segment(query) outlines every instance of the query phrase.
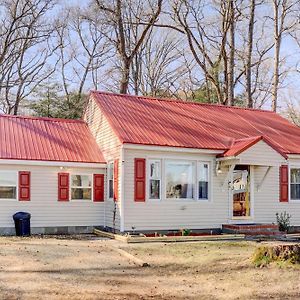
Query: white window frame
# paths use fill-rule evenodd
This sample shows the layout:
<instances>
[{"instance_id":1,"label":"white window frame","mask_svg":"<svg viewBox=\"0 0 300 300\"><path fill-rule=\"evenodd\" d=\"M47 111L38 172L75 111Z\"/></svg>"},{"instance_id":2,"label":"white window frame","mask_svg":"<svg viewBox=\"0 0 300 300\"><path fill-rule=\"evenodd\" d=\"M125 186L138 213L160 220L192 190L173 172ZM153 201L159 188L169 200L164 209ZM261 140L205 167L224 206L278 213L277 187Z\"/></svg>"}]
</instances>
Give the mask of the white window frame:
<instances>
[{"instance_id":1,"label":"white window frame","mask_svg":"<svg viewBox=\"0 0 300 300\"><path fill-rule=\"evenodd\" d=\"M291 170L294 169L300 169L300 165L292 165L288 167L288 180L289 196L289 202L296 203L300 203L300 198L298 199L292 199L291 196L292 191L291 188L292 183L291 182ZM280 182L279 183L280 185Z\"/></svg>"},{"instance_id":2,"label":"white window frame","mask_svg":"<svg viewBox=\"0 0 300 300\"><path fill-rule=\"evenodd\" d=\"M114 199L114 187L115 189L114 184L114 161L109 161L107 167L107 198L108 200L113 201ZM109 182L110 180L110 172L112 172L112 178L113 194L111 198L109 194L110 192ZM112 165L112 169L110 171L110 165Z\"/></svg>"},{"instance_id":3,"label":"white window frame","mask_svg":"<svg viewBox=\"0 0 300 300\"><path fill-rule=\"evenodd\" d=\"M161 201L162 199L162 193L163 169L162 165L163 165L162 159L154 158L150 158L148 159L147 160L147 170L146 168L147 174L147 185L146 183L147 191L147 199L151 200L152 201ZM161 197L157 198L151 198L150 195L150 181L151 179L150 174L151 170L150 168L151 162L159 162L160 166L160 177L159 179L155 179L153 180L158 180L160 181L159 196Z\"/></svg>"},{"instance_id":4,"label":"white window frame","mask_svg":"<svg viewBox=\"0 0 300 300\"><path fill-rule=\"evenodd\" d=\"M164 199L167 201L187 201L185 202L191 201L195 201L197 198L197 193L196 188L197 190L197 184L196 180L197 176L197 162L196 160L182 159L173 159L175 158L170 159L166 158L165 160L164 158L164 170L163 177L162 177L164 181ZM168 162L179 162L177 163L183 162L187 162L191 164L192 164L193 169L192 176L192 180L194 187L193 194L193 198L168 198L166 194L167 193L167 189L166 170L166 166Z\"/></svg>"},{"instance_id":5,"label":"white window frame","mask_svg":"<svg viewBox=\"0 0 300 300\"><path fill-rule=\"evenodd\" d=\"M19 189L19 180L18 171L2 170L1 169L0 173L11 173L15 174L16 178L16 198L0 198L0 201L18 201ZM14 185L8 185L8 187L14 187Z\"/></svg>"},{"instance_id":6,"label":"white window frame","mask_svg":"<svg viewBox=\"0 0 300 300\"><path fill-rule=\"evenodd\" d=\"M70 201L81 202L86 202L93 201L93 196L94 178L93 174L89 173L85 173L73 172L74 173L70 173L69 188L70 190L69 195L69 199ZM72 188L90 188L91 190L91 199L72 199ZM84 176L90 176L91 178L91 187L73 186L72 185L72 176L77 176L75 175Z\"/></svg>"},{"instance_id":7,"label":"white window frame","mask_svg":"<svg viewBox=\"0 0 300 300\"><path fill-rule=\"evenodd\" d=\"M197 162L196 179L196 197L197 201L202 202L210 202L212 198L212 181L211 162L209 161L202 161L198 160ZM199 198L199 182L200 166L207 164L208 166L208 198Z\"/></svg>"}]
</instances>

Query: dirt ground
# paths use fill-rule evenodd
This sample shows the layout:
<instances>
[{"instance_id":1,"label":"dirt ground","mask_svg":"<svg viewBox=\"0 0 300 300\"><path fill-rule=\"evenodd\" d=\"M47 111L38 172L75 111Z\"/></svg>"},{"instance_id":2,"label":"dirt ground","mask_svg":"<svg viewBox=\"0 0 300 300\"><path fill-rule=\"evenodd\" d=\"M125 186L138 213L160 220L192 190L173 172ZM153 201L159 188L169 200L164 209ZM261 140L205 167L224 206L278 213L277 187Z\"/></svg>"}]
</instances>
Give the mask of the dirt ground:
<instances>
[{"instance_id":1,"label":"dirt ground","mask_svg":"<svg viewBox=\"0 0 300 300\"><path fill-rule=\"evenodd\" d=\"M165 244L123 244L116 241L93 239L22 238L0 237L0 299L134 299L288 299L300 299L300 268L296 266L287 266L274 264L266 268L255 268L251 263L250 258L257 244L253 242L212 242ZM152 265L145 268L137 266L116 251L112 250L111 246L119 247Z\"/></svg>"}]
</instances>

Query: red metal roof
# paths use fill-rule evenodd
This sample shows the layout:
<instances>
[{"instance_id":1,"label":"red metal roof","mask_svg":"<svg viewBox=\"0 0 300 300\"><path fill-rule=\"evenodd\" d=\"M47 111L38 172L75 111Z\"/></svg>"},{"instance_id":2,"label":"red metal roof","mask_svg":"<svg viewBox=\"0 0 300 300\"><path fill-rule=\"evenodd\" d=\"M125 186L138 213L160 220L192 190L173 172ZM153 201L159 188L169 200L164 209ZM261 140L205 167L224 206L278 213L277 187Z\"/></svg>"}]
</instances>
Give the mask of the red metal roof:
<instances>
[{"instance_id":1,"label":"red metal roof","mask_svg":"<svg viewBox=\"0 0 300 300\"><path fill-rule=\"evenodd\" d=\"M276 149L281 153L292 154L300 154L300 129L279 115L270 111L241 108L209 104L202 104L177 100L165 99L159 99L147 97L124 95L93 91L91 95L108 119L113 129L122 143L167 146L191 148L228 150L237 140L262 136Z\"/></svg>"},{"instance_id":2,"label":"red metal roof","mask_svg":"<svg viewBox=\"0 0 300 300\"><path fill-rule=\"evenodd\" d=\"M74 162L97 163L105 162L101 152L94 139L86 123L80 120L69 120L49 118L28 117L5 115L0 115L0 159L32 160L55 161Z\"/></svg>"}]
</instances>

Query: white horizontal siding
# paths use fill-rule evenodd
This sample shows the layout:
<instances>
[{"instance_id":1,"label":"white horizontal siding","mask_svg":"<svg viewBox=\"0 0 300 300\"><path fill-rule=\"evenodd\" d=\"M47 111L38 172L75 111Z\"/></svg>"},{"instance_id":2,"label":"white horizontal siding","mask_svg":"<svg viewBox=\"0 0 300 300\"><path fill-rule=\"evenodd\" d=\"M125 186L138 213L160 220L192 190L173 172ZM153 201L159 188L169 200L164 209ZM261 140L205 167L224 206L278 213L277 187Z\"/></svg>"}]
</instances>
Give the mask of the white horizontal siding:
<instances>
[{"instance_id":1,"label":"white horizontal siding","mask_svg":"<svg viewBox=\"0 0 300 300\"><path fill-rule=\"evenodd\" d=\"M285 203L279 201L279 167L272 167L259 191L255 188L254 206L255 208L254 214L256 222L276 222L276 212L280 213L286 211L292 215L291 221L292 225L300 225L300 202L292 202ZM256 185L260 183L262 178L265 173L266 169L265 167L255 167L255 183Z\"/></svg>"},{"instance_id":2,"label":"white horizontal siding","mask_svg":"<svg viewBox=\"0 0 300 300\"><path fill-rule=\"evenodd\" d=\"M217 178L215 174L215 166L211 165L212 181L212 198L209 202L205 201L183 200L171 200L163 199L160 201L146 199L146 202L134 202L134 158L163 158L197 160L204 161L215 160L213 155L201 155L186 153L173 153L153 151L131 150L125 149L125 203L124 212L125 230L157 230L162 230L186 228L195 229L221 227L221 223L227 223L228 215L228 202L227 193L223 191L221 187L225 174ZM150 188L147 182L146 189Z\"/></svg>"},{"instance_id":3,"label":"white horizontal siding","mask_svg":"<svg viewBox=\"0 0 300 300\"><path fill-rule=\"evenodd\" d=\"M257 143L237 156L240 160L241 165L242 164L257 165L264 165L262 166L271 165L279 165L280 163L285 161L285 159L276 151L262 140Z\"/></svg>"},{"instance_id":4,"label":"white horizontal siding","mask_svg":"<svg viewBox=\"0 0 300 300\"><path fill-rule=\"evenodd\" d=\"M134 202L134 158L158 158L165 159L172 158L177 159L200 160L207 160L212 159L215 164L215 157L211 155L181 153L171 153L155 151L129 150L125 149L125 214L124 218L125 222L125 230L167 230L185 228L195 229L208 228L219 228L224 223L247 223L251 222L268 223L276 222L276 213L286 211L292 215L292 225L300 225L300 203L291 202L287 203L283 203L279 202L279 166L284 160L280 155L278 156L276 152L262 144L257 148L263 150L256 153L248 152L248 161L255 165L253 176L254 183L253 212L253 219L241 221L231 219L232 199L230 198L228 189L222 190L222 185L226 175L226 169L218 178L215 174L215 165L211 168L212 176L212 198L210 202L175 200L171 200L163 199L159 201L146 199L145 203ZM273 165L258 192L257 187L260 184L270 162ZM300 161L293 160L294 164L300 163Z\"/></svg>"},{"instance_id":5,"label":"white horizontal siding","mask_svg":"<svg viewBox=\"0 0 300 300\"><path fill-rule=\"evenodd\" d=\"M93 99L91 96L84 117L84 119L87 123L98 145L102 152L104 157L107 162L112 161L116 159L120 159L121 143L115 134L107 119ZM106 199L105 204L105 212L104 214L105 222L104 226L113 227L113 217L114 213L115 205L112 201ZM119 177L119 182L118 186L119 190L119 200L116 204L116 208L115 227L120 230L120 225L121 197L121 174ZM119 167L119 175L121 173L120 162Z\"/></svg>"},{"instance_id":6,"label":"white horizontal siding","mask_svg":"<svg viewBox=\"0 0 300 300\"><path fill-rule=\"evenodd\" d=\"M58 202L58 173L62 171L59 167L50 167L7 165L0 164L0 170L31 171L31 201L27 201L21 202L17 200L0 200L0 227L13 227L14 225L12 218L13 214L18 211L25 211L31 213L31 225L34 227L71 226L81 226L104 225L104 202L82 201ZM85 173L90 174L105 174L105 169L67 168L62 172L78 173L81 174Z\"/></svg>"}]
</instances>

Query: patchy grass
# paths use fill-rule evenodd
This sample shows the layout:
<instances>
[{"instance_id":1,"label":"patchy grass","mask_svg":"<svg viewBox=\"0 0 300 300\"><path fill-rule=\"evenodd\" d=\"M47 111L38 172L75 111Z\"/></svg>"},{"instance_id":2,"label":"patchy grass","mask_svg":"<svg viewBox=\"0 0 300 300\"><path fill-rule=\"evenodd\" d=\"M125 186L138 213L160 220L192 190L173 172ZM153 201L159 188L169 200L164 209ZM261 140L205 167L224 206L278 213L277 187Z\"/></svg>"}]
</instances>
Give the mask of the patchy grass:
<instances>
[{"instance_id":1,"label":"patchy grass","mask_svg":"<svg viewBox=\"0 0 300 300\"><path fill-rule=\"evenodd\" d=\"M253 254L259 245L254 242L208 242L204 243L192 243L162 244L158 245L152 244L144 244L131 246L126 246L126 249L140 258L148 262L155 267L157 273L164 277L171 285L173 291L179 296L183 291L193 299L198 299L197 297L206 299L265 299L300 298L299 266L293 266L282 263L274 264L270 265L266 268L261 269L254 266L252 260Z\"/></svg>"},{"instance_id":2,"label":"patchy grass","mask_svg":"<svg viewBox=\"0 0 300 300\"><path fill-rule=\"evenodd\" d=\"M153 244L125 244L107 240L81 240L46 238L24 238L1 238L0 239L0 299L128 299L132 300L143 299L254 299L300 299L299 267L273 264L261 269L254 267L251 258L258 245L250 242L216 242ZM150 268L144 268L136 266L118 253L110 249L111 245L118 246L151 264Z\"/></svg>"}]
</instances>

